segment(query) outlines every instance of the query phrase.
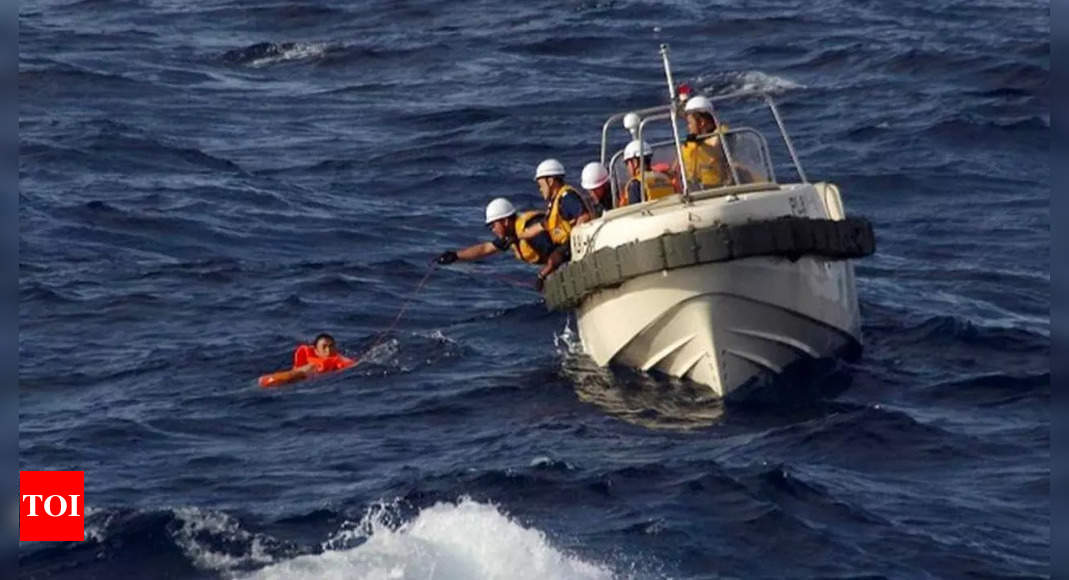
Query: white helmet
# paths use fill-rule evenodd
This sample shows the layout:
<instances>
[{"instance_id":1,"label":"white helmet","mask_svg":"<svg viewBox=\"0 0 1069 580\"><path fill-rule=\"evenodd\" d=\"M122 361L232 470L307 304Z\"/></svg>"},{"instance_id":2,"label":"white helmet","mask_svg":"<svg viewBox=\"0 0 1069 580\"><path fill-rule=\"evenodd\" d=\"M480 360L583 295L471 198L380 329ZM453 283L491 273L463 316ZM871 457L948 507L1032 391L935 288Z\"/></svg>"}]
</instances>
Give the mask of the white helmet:
<instances>
[{"instance_id":1,"label":"white helmet","mask_svg":"<svg viewBox=\"0 0 1069 580\"><path fill-rule=\"evenodd\" d=\"M495 221L515 215L516 211L512 203L508 200L504 198L495 198L487 205L485 210L486 224L489 224Z\"/></svg>"},{"instance_id":2,"label":"white helmet","mask_svg":"<svg viewBox=\"0 0 1069 580\"><path fill-rule=\"evenodd\" d=\"M583 168L581 179L581 185L584 189L591 190L601 186L608 182L609 178L609 174L606 168L600 162L590 162Z\"/></svg>"},{"instance_id":3,"label":"white helmet","mask_svg":"<svg viewBox=\"0 0 1069 580\"><path fill-rule=\"evenodd\" d=\"M547 177L558 176L562 177L566 174L563 165L557 160L552 158L544 160L537 166L534 179L536 180L543 177Z\"/></svg>"},{"instance_id":4,"label":"white helmet","mask_svg":"<svg viewBox=\"0 0 1069 580\"><path fill-rule=\"evenodd\" d=\"M645 141L632 140L625 148L623 157L624 161L635 158L641 157L645 157L652 154L653 152L649 144Z\"/></svg>"},{"instance_id":5,"label":"white helmet","mask_svg":"<svg viewBox=\"0 0 1069 580\"><path fill-rule=\"evenodd\" d=\"M707 97L700 95L689 97L684 108L684 113L703 112L712 115L714 110L712 103Z\"/></svg>"}]
</instances>

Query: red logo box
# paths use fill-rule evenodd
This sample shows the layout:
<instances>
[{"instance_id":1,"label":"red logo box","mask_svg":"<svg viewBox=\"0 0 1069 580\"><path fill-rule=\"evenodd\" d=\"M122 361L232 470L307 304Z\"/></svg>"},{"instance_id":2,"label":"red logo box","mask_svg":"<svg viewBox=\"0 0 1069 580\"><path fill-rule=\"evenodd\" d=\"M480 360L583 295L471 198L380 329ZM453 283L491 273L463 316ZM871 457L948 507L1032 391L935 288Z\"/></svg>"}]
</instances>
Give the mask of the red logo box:
<instances>
[{"instance_id":1,"label":"red logo box","mask_svg":"<svg viewBox=\"0 0 1069 580\"><path fill-rule=\"evenodd\" d=\"M84 471L20 471L20 541L84 541Z\"/></svg>"}]
</instances>

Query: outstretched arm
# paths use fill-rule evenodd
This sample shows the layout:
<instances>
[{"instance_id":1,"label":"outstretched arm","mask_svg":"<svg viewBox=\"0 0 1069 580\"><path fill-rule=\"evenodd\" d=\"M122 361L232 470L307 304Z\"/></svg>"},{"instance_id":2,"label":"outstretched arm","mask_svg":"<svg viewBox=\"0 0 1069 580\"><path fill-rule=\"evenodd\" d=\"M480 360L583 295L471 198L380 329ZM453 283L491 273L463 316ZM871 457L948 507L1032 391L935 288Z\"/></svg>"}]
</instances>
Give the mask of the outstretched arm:
<instances>
[{"instance_id":1,"label":"outstretched arm","mask_svg":"<svg viewBox=\"0 0 1069 580\"><path fill-rule=\"evenodd\" d=\"M461 250L457 251L457 259L464 261L470 261L480 259L498 252L498 248L491 242L484 242L467 247Z\"/></svg>"},{"instance_id":2,"label":"outstretched arm","mask_svg":"<svg viewBox=\"0 0 1069 580\"><path fill-rule=\"evenodd\" d=\"M482 242L457 251L449 250L444 252L434 259L436 263L443 265L448 265L458 260L469 261L476 260L495 253L501 250L492 242Z\"/></svg>"}]
</instances>

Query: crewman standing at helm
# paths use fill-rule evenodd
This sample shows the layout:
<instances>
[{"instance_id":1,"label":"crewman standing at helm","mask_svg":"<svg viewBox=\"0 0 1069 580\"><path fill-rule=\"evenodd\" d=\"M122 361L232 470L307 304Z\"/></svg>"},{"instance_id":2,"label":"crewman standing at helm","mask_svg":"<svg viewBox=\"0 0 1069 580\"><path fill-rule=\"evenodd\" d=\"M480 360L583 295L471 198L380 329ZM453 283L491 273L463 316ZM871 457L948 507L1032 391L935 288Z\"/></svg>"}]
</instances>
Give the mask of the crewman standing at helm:
<instances>
[{"instance_id":1,"label":"crewman standing at helm","mask_svg":"<svg viewBox=\"0 0 1069 580\"><path fill-rule=\"evenodd\" d=\"M609 172L600 162L590 162L584 167L581 177L581 186L586 190L588 194L596 203L596 209L600 214L613 209Z\"/></svg>"},{"instance_id":2,"label":"crewman standing at helm","mask_svg":"<svg viewBox=\"0 0 1069 580\"><path fill-rule=\"evenodd\" d=\"M435 259L438 264L446 265L458 261L473 261L511 248L517 259L532 264L542 265L535 286L539 291L545 278L566 260L566 246L560 247L553 242L547 232L541 230L540 224L544 216L543 212L529 211L518 214L513 204L504 198L495 198L486 206L485 222L495 235L495 240L473 245L457 251L445 251ZM536 228L540 231L524 238L520 236Z\"/></svg>"},{"instance_id":3,"label":"crewman standing at helm","mask_svg":"<svg viewBox=\"0 0 1069 580\"><path fill-rule=\"evenodd\" d=\"M659 199L676 193L675 189L670 178L664 173L655 171L650 168L653 153L649 144L644 141L633 140L625 148L623 158L628 168L631 178L620 193L617 207Z\"/></svg>"},{"instance_id":4,"label":"crewman standing at helm","mask_svg":"<svg viewBox=\"0 0 1069 580\"><path fill-rule=\"evenodd\" d=\"M712 102L706 97L699 95L688 99L684 108L688 132L686 140L682 145L682 158L689 190L707 189L727 185L733 180L722 149L721 138L726 126L719 124L715 116Z\"/></svg>"}]
</instances>

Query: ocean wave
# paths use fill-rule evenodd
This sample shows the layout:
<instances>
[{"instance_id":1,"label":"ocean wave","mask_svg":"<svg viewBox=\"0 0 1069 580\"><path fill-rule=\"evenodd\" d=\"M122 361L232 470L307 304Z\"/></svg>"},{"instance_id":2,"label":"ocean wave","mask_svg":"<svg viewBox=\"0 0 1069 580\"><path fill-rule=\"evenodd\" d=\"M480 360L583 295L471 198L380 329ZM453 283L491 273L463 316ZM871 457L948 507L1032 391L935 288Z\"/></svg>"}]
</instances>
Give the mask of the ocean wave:
<instances>
[{"instance_id":1,"label":"ocean wave","mask_svg":"<svg viewBox=\"0 0 1069 580\"><path fill-rule=\"evenodd\" d=\"M64 63L55 63L49 66L21 68L18 73L18 87L21 94L33 94L35 102L46 99L68 96L80 99L95 98L105 99L133 94L137 94L143 97L162 94L164 89L154 83L132 78L126 75L113 72L102 72Z\"/></svg>"},{"instance_id":2,"label":"ocean wave","mask_svg":"<svg viewBox=\"0 0 1069 580\"><path fill-rule=\"evenodd\" d=\"M148 510L86 506L86 541L51 544L20 554L19 565L21 574L53 576L77 568L79 577L144 577L146 569L165 570L179 577L201 577L205 572L231 574L241 571L249 571L279 559L290 557L299 553L294 546L279 541L269 535L249 531L233 516L225 512L194 507Z\"/></svg>"},{"instance_id":3,"label":"ocean wave","mask_svg":"<svg viewBox=\"0 0 1069 580\"><path fill-rule=\"evenodd\" d=\"M1020 353L1041 352L1049 349L1049 336L1026 329L996 325L987 325L962 317L942 315L929 317L919 322L904 325L897 321L890 327L876 323L872 324L871 328L897 343L923 344L930 345L959 343L975 349Z\"/></svg>"},{"instance_id":4,"label":"ocean wave","mask_svg":"<svg viewBox=\"0 0 1069 580\"><path fill-rule=\"evenodd\" d=\"M510 44L504 48L504 52L526 55L573 58L578 54L582 54L587 57L598 53L612 50L617 44L609 37L572 35L560 36L553 35L531 42Z\"/></svg>"},{"instance_id":5,"label":"ocean wave","mask_svg":"<svg viewBox=\"0 0 1069 580\"><path fill-rule=\"evenodd\" d=\"M709 72L694 79L699 93L714 95L728 94L741 91L764 91L776 94L805 89L805 85L786 78L773 75L760 71Z\"/></svg>"},{"instance_id":6,"label":"ocean wave","mask_svg":"<svg viewBox=\"0 0 1069 580\"><path fill-rule=\"evenodd\" d=\"M602 412L617 419L649 429L686 432L711 427L721 422L726 411L724 401L716 398L707 386L667 377L651 375L628 369L600 368L584 354L569 353L563 357L562 372L572 385L579 400L595 406Z\"/></svg>"},{"instance_id":7,"label":"ocean wave","mask_svg":"<svg viewBox=\"0 0 1069 580\"><path fill-rule=\"evenodd\" d=\"M980 77L994 88L1005 87L1028 91L1034 94L1045 94L1050 78L1049 68L1038 64L1015 62L1003 62L984 67L979 72Z\"/></svg>"},{"instance_id":8,"label":"ocean wave","mask_svg":"<svg viewBox=\"0 0 1069 580\"><path fill-rule=\"evenodd\" d=\"M115 120L98 118L72 126L68 134L62 137L63 146L48 144L38 145L32 154L43 156L42 161L53 163L62 161L68 154L65 150L71 148L88 164L98 171L112 170L120 162L128 163L131 168L183 171L197 170L201 171L241 173L242 169L235 163L227 159L207 153L196 147L172 142L170 138ZM36 159L32 156L27 159L32 161Z\"/></svg>"},{"instance_id":9,"label":"ocean wave","mask_svg":"<svg viewBox=\"0 0 1069 580\"><path fill-rule=\"evenodd\" d=\"M341 550L327 550L320 554L300 556L268 566L247 576L248 580L360 578L368 579L419 578L446 580L492 579L515 580L552 578L564 580L577 579L609 579L614 577L613 571L605 566L589 562L555 548L545 533L522 525L495 506L464 498L455 503L439 503L421 510L415 518L398 526L383 516L381 511L371 511L354 531L333 536L325 545L330 546L363 540L357 547Z\"/></svg>"},{"instance_id":10,"label":"ocean wave","mask_svg":"<svg viewBox=\"0 0 1069 580\"><path fill-rule=\"evenodd\" d=\"M141 251L164 251L168 248L185 253L194 248L205 248L200 252L192 252L188 257L212 255L205 244L212 241L224 243L245 239L244 234L234 229L232 225L212 218L204 209L217 207L204 202L190 212L178 211L170 208L121 206L98 199L75 205L56 208L54 216L66 220L67 224L52 231L52 235L68 232L97 239L113 241L123 240L126 247ZM159 232L168 232L168 237L160 240ZM125 300L138 300L139 296L125 296Z\"/></svg>"},{"instance_id":11,"label":"ocean wave","mask_svg":"<svg viewBox=\"0 0 1069 580\"><path fill-rule=\"evenodd\" d=\"M259 68L292 61L311 60L322 58L332 51L342 50L340 45L323 42L283 42L279 43L267 42L262 42L242 48L230 50L224 53L221 58L225 63Z\"/></svg>"},{"instance_id":12,"label":"ocean wave","mask_svg":"<svg viewBox=\"0 0 1069 580\"><path fill-rule=\"evenodd\" d=\"M548 11L506 4L380 3L358 7L314 0L214 0L208 3L100 0L50 11L29 0L20 56L20 358L22 455L27 466L85 468L88 499L110 507L88 510L86 543L20 545L20 575L43 578L230 578L235 576L566 577L588 563L597 577L883 577L1043 576L1049 548L1049 280L1047 182L1049 19L1041 2L907 6L825 1L764 7L596 0ZM563 313L548 313L531 286L535 271L506 255L437 270L394 329L384 335L435 253L490 238L479 217L488 198L504 194L523 207L542 206L529 174L539 158L559 157L573 178L593 154L606 114L666 102L656 42L670 42L678 79L713 94L752 88L786 93L782 111L811 177L838 176L853 208L882 222L882 254L857 265L866 352L843 367L852 378L840 396L758 405L723 403L702 385L592 363ZM293 346L324 329L363 364L351 370L269 392L254 386L254 376L289 365ZM789 158L768 117L759 122L779 163ZM368 501L404 497L375 519L363 517ZM651 558L665 569L646 573Z\"/></svg>"},{"instance_id":13,"label":"ocean wave","mask_svg":"<svg viewBox=\"0 0 1069 580\"><path fill-rule=\"evenodd\" d=\"M43 282L27 281L24 277L20 284L20 303L27 304L38 302L48 305L65 304L73 304L81 302L81 298L75 295L63 292L61 288Z\"/></svg>"},{"instance_id":14,"label":"ocean wave","mask_svg":"<svg viewBox=\"0 0 1069 580\"><path fill-rule=\"evenodd\" d=\"M1051 139L1049 116L1039 114L997 119L984 119L972 116L960 116L940 121L934 124L922 127L917 131L962 146L986 148L985 142L1014 136L1015 142L1046 147Z\"/></svg>"},{"instance_id":15,"label":"ocean wave","mask_svg":"<svg viewBox=\"0 0 1069 580\"><path fill-rule=\"evenodd\" d=\"M779 464L770 469L759 473L755 476L757 491L762 497L775 502L785 511L809 522L818 522L823 526L833 526L841 530L843 526L874 525L884 526L891 524L888 520L870 511L837 498L834 493L821 484L803 468L794 467L788 464Z\"/></svg>"},{"instance_id":16,"label":"ocean wave","mask_svg":"<svg viewBox=\"0 0 1069 580\"><path fill-rule=\"evenodd\" d=\"M352 21L357 17L344 7L308 0L289 1L255 0L248 2L227 0L208 6L200 5L175 5L181 7L157 12L165 19L180 17L188 18L200 23L227 24L240 27L244 30L252 30L272 32L280 30L317 29L327 23Z\"/></svg>"},{"instance_id":17,"label":"ocean wave","mask_svg":"<svg viewBox=\"0 0 1069 580\"><path fill-rule=\"evenodd\" d=\"M349 373L364 376L388 376L411 373L419 369L442 363L447 360L457 358L470 351L467 347L447 337L440 330L430 333L404 333L398 330L382 336L379 332L370 334L360 341L351 341L349 348L345 349L346 355L359 360L359 365ZM376 419L407 416L444 411L446 404L440 401L428 401L409 409L399 404L390 412L377 411ZM362 317L359 322L367 323Z\"/></svg>"},{"instance_id":18,"label":"ocean wave","mask_svg":"<svg viewBox=\"0 0 1069 580\"><path fill-rule=\"evenodd\" d=\"M852 43L848 45L823 48L818 49L804 60L798 61L789 68L796 70L807 71L822 69L833 71L844 65L867 57L873 49L865 43Z\"/></svg>"},{"instance_id":19,"label":"ocean wave","mask_svg":"<svg viewBox=\"0 0 1069 580\"><path fill-rule=\"evenodd\" d=\"M972 377L941 382L923 388L917 394L921 400L935 402L956 402L970 406L987 407L996 407L1026 402L1043 404L1049 401L1051 394L1051 373L1040 373L1021 375L1012 375L1001 373L989 373Z\"/></svg>"},{"instance_id":20,"label":"ocean wave","mask_svg":"<svg viewBox=\"0 0 1069 580\"><path fill-rule=\"evenodd\" d=\"M763 436L759 449L776 449L776 455L793 457L834 464L865 465L867 469L893 470L922 469L937 461L945 464L959 460L973 460L1005 453L1012 453L1017 450L1001 444L943 428L934 424L919 421L904 411L873 404L861 410L836 414L775 430ZM896 450L894 457L870 456L871 448L892 448Z\"/></svg>"}]
</instances>

